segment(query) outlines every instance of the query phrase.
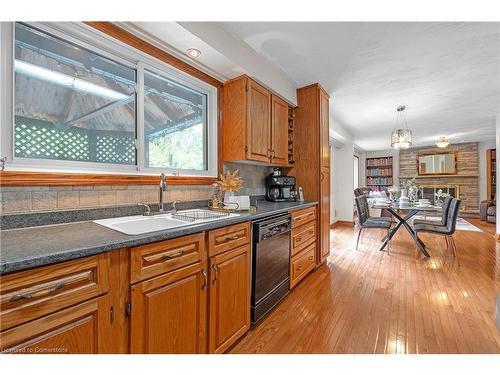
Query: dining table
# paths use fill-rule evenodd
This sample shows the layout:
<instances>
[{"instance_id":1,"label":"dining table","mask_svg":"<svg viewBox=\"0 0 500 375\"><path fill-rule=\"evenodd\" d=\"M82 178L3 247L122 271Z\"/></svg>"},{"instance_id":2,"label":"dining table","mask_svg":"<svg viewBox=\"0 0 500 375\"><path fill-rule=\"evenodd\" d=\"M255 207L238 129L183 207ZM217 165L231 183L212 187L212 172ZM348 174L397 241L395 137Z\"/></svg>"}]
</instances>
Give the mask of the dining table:
<instances>
[{"instance_id":1,"label":"dining table","mask_svg":"<svg viewBox=\"0 0 500 375\"><path fill-rule=\"evenodd\" d=\"M379 250L382 251L387 246L388 240L390 240L402 226L409 232L413 239L415 239L415 231L409 223L410 219L417 214L423 212L426 214L431 213L441 213L442 211L441 207L432 205L424 206L413 204L408 205L388 204L374 203L371 208L380 209L385 209L395 218L397 222L395 227L391 229L388 236L386 235L382 240L382 244ZM417 237L417 247L427 258L431 255L427 252L425 243L421 239Z\"/></svg>"}]
</instances>

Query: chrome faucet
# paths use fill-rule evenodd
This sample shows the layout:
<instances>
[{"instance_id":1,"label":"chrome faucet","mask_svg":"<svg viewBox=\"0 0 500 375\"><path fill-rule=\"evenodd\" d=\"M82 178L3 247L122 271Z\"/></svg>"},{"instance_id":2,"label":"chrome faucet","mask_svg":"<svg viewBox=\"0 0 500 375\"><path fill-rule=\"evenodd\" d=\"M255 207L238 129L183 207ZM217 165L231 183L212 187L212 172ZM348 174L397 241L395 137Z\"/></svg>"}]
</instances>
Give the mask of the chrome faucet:
<instances>
[{"instance_id":1,"label":"chrome faucet","mask_svg":"<svg viewBox=\"0 0 500 375\"><path fill-rule=\"evenodd\" d=\"M163 172L160 176L159 195L159 212L164 212L164 200L163 193L167 191L167 182L166 177L164 173Z\"/></svg>"}]
</instances>

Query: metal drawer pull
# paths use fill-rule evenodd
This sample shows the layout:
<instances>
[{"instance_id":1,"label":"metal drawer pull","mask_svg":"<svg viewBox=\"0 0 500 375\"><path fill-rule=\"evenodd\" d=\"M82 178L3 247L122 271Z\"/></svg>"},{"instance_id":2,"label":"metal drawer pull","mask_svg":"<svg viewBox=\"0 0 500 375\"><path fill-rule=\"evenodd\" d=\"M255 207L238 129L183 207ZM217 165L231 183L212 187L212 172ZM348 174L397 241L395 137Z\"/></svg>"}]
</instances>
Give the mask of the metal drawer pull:
<instances>
[{"instance_id":1,"label":"metal drawer pull","mask_svg":"<svg viewBox=\"0 0 500 375\"><path fill-rule=\"evenodd\" d=\"M21 294L15 294L10 298L10 302L15 302L21 300L30 300L34 298L44 297L65 286L65 282L61 281L57 282L54 286L36 291L31 293Z\"/></svg>"},{"instance_id":2,"label":"metal drawer pull","mask_svg":"<svg viewBox=\"0 0 500 375\"><path fill-rule=\"evenodd\" d=\"M204 289L207 285L207 274L205 270L202 270L203 280L202 289Z\"/></svg>"},{"instance_id":3,"label":"metal drawer pull","mask_svg":"<svg viewBox=\"0 0 500 375\"><path fill-rule=\"evenodd\" d=\"M163 260L167 260L175 258L180 256L184 254L184 249L180 249L180 250L173 254L166 254L162 255L161 259Z\"/></svg>"},{"instance_id":4,"label":"metal drawer pull","mask_svg":"<svg viewBox=\"0 0 500 375\"><path fill-rule=\"evenodd\" d=\"M311 256L307 259L310 260L312 261L314 257L312 256Z\"/></svg>"},{"instance_id":5,"label":"metal drawer pull","mask_svg":"<svg viewBox=\"0 0 500 375\"><path fill-rule=\"evenodd\" d=\"M214 272L214 277L212 281L212 284L215 283L216 279L217 281L217 275L218 269L216 264L214 264L216 263L212 264L212 268Z\"/></svg>"}]
</instances>

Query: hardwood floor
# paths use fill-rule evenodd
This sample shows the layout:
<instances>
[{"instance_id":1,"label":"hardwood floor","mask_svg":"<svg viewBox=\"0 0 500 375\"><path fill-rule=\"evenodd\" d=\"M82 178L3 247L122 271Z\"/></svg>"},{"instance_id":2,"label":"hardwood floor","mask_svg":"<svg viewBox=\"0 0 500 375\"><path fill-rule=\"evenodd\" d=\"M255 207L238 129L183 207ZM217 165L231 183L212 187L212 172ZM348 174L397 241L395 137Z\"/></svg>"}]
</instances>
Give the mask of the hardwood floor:
<instances>
[{"instance_id":1,"label":"hardwood floor","mask_svg":"<svg viewBox=\"0 0 500 375\"><path fill-rule=\"evenodd\" d=\"M331 230L331 253L327 265L319 268L298 285L282 303L259 325L252 330L231 349L230 353L442 353L500 353L500 330L496 328L494 300L500 289L500 244L488 232L457 231L454 237L457 244L460 266L447 250L445 238L421 235L431 255L428 259L417 257L412 240L406 231L400 230L391 242L390 254L378 251L383 232L378 230L367 230L357 252L354 248L355 244L354 228L344 226ZM480 228L479 220L467 219Z\"/></svg>"}]
</instances>

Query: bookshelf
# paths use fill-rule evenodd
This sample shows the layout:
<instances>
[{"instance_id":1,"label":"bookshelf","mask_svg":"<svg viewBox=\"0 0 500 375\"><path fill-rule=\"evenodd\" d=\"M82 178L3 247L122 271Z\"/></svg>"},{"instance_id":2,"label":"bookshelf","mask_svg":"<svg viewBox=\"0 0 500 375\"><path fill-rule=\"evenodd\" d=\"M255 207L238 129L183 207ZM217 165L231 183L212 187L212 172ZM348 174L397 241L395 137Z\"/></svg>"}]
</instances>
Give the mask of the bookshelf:
<instances>
[{"instance_id":1,"label":"bookshelf","mask_svg":"<svg viewBox=\"0 0 500 375\"><path fill-rule=\"evenodd\" d=\"M487 199L490 200L494 199L496 192L496 149L490 149L486 151L487 173L486 172L487 183Z\"/></svg>"},{"instance_id":2,"label":"bookshelf","mask_svg":"<svg viewBox=\"0 0 500 375\"><path fill-rule=\"evenodd\" d=\"M370 187L376 191L386 191L388 187L393 185L393 157L372 157L370 158L366 158L366 186Z\"/></svg>"}]
</instances>

